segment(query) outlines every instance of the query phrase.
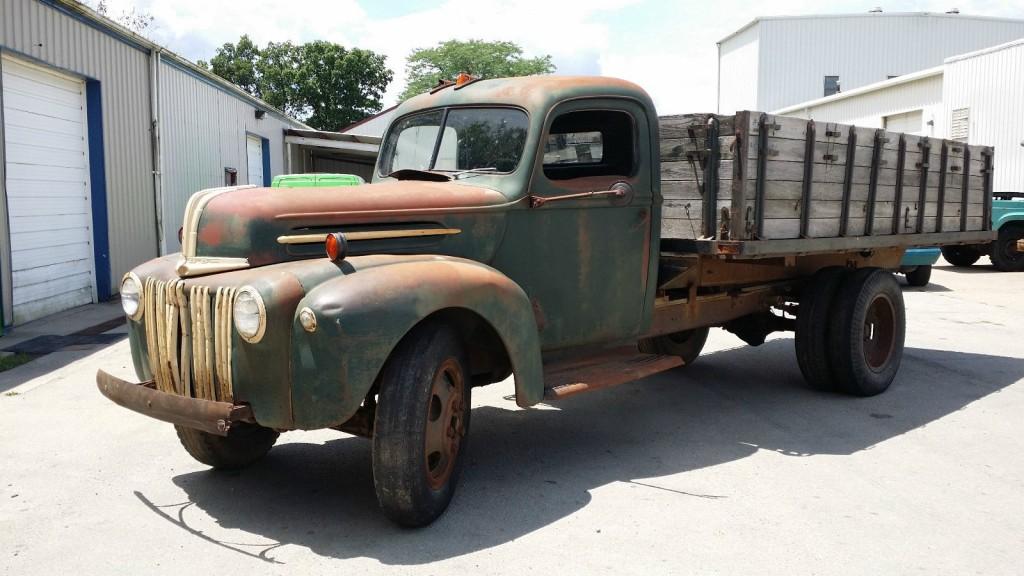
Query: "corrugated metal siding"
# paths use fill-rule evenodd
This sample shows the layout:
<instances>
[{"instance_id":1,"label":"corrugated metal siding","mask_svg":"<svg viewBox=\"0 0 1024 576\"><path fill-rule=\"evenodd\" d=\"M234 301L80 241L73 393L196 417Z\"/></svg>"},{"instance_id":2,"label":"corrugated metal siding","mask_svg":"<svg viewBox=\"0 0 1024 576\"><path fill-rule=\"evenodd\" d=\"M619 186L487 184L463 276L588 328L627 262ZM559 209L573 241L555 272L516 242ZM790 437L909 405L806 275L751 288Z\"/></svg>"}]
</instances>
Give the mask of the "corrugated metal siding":
<instances>
[{"instance_id":1,"label":"corrugated metal siding","mask_svg":"<svg viewBox=\"0 0 1024 576\"><path fill-rule=\"evenodd\" d=\"M763 110L772 110L822 97L824 75L839 75L842 89L847 90L884 80L890 75L901 75L941 65L944 58L1024 37L1024 22L1005 21L936 14L863 14L846 16L764 19L750 28L760 30L758 49L759 59L756 101L741 102L735 107ZM748 81L746 68L737 68L735 73L743 75L736 82ZM726 75L734 73L732 69L722 66L722 85L726 86ZM739 39L740 35L723 43L723 51Z\"/></svg>"},{"instance_id":2,"label":"corrugated metal siding","mask_svg":"<svg viewBox=\"0 0 1024 576\"><path fill-rule=\"evenodd\" d=\"M75 74L97 80L101 83L112 286L116 287L121 276L133 266L157 254L149 129L148 55L61 12L34 0L0 0L0 44L3 48Z\"/></svg>"},{"instance_id":3,"label":"corrugated metal siding","mask_svg":"<svg viewBox=\"0 0 1024 576\"><path fill-rule=\"evenodd\" d=\"M944 116L942 107L943 85L942 74L854 95L789 112L785 115L813 119L817 121L835 122L866 127L883 128L884 117L916 110L921 110L923 114L923 122L934 121L934 126L924 125L922 135L940 136L944 134L942 120Z\"/></svg>"},{"instance_id":4,"label":"corrugated metal siding","mask_svg":"<svg viewBox=\"0 0 1024 576\"><path fill-rule=\"evenodd\" d=\"M179 250L177 232L182 222L185 205L191 194L201 189L223 185L225 167L235 168L238 172L238 184L246 184L246 134L258 135L269 140L272 177L284 173L284 128L302 128L299 122L285 122L270 112L261 119L255 119L255 105L233 97L206 81L171 64L165 62L160 65L160 100L164 237L167 253Z\"/></svg>"},{"instance_id":5,"label":"corrugated metal siding","mask_svg":"<svg viewBox=\"0 0 1024 576\"><path fill-rule=\"evenodd\" d=\"M753 25L719 46L719 79L718 112L722 114L732 114L741 109L756 109L758 83L757 83L759 63L759 25Z\"/></svg>"},{"instance_id":6,"label":"corrugated metal siding","mask_svg":"<svg viewBox=\"0 0 1024 576\"><path fill-rule=\"evenodd\" d=\"M944 120L949 123L954 109L969 108L968 140L970 144L995 146L995 166L993 186L995 191L1024 191L1024 116L1024 43L1003 49L947 63L944 78Z\"/></svg>"},{"instance_id":7,"label":"corrugated metal siding","mask_svg":"<svg viewBox=\"0 0 1024 576\"><path fill-rule=\"evenodd\" d=\"M365 162L355 162L343 159L312 155L313 171L321 173L341 173L358 175L368 182L372 179L374 164L372 159L369 159Z\"/></svg>"}]
</instances>

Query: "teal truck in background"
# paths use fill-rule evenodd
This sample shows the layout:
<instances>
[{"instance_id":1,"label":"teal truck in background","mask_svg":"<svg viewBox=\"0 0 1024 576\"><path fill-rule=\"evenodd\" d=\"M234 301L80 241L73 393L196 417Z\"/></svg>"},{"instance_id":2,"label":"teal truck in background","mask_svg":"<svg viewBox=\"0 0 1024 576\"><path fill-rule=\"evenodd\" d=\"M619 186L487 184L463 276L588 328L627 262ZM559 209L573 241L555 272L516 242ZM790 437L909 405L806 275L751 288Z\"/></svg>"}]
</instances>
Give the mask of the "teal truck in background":
<instances>
[{"instance_id":1,"label":"teal truck in background","mask_svg":"<svg viewBox=\"0 0 1024 576\"><path fill-rule=\"evenodd\" d=\"M899 270L905 277L908 285L915 287L921 287L925 286L929 283L931 274L932 267L938 259L941 253L940 248L934 247L927 247L923 248L908 248L901 259Z\"/></svg>"},{"instance_id":2,"label":"teal truck in background","mask_svg":"<svg viewBox=\"0 0 1024 576\"><path fill-rule=\"evenodd\" d=\"M942 248L942 256L956 267L969 267L984 255L990 257L995 268L1001 271L1014 272L1024 271L1024 252L1019 250L1019 242L1024 240L1024 192L997 192L993 194L992 211L992 229L998 231L998 238L991 243L971 245L946 246Z\"/></svg>"}]
</instances>

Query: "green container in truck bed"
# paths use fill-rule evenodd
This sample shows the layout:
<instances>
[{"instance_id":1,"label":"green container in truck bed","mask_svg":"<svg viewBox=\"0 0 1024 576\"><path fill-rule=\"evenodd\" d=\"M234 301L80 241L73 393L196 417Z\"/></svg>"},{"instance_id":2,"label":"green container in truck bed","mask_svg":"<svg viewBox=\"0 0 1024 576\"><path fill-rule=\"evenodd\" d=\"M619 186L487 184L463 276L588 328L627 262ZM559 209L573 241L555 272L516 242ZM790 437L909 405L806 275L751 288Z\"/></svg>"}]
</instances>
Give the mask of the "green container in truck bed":
<instances>
[{"instance_id":1,"label":"green container in truck bed","mask_svg":"<svg viewBox=\"0 0 1024 576\"><path fill-rule=\"evenodd\" d=\"M320 187L355 186L366 183L360 176L349 174L321 173L308 173L306 174L296 174L280 175L273 178L271 185L272 188L297 188Z\"/></svg>"}]
</instances>

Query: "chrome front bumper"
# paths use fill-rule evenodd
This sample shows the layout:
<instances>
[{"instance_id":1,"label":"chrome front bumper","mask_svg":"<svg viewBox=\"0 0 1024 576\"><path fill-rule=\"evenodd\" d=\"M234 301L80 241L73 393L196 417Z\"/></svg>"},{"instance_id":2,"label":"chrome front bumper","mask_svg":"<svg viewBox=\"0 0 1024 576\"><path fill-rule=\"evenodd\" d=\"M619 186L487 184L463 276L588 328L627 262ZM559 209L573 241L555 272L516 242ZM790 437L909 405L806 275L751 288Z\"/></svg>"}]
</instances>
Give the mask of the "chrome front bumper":
<instances>
[{"instance_id":1,"label":"chrome front bumper","mask_svg":"<svg viewBox=\"0 0 1024 576\"><path fill-rule=\"evenodd\" d=\"M154 382L135 383L122 380L101 370L97 374L97 385L101 393L116 404L152 418L222 436L226 436L233 425L240 423L255 423L251 406L187 397L176 394L158 391Z\"/></svg>"}]
</instances>

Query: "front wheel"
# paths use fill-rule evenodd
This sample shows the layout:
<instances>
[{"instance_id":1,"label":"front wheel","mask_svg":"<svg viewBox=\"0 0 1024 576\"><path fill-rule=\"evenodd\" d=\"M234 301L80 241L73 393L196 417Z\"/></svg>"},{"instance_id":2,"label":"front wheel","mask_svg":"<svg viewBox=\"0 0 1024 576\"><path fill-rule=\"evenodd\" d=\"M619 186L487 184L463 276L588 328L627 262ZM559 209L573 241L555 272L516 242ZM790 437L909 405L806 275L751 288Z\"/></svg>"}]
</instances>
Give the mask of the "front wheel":
<instances>
[{"instance_id":1,"label":"front wheel","mask_svg":"<svg viewBox=\"0 0 1024 576\"><path fill-rule=\"evenodd\" d=\"M1024 252L1017 251L1017 241L1024 238L1024 226L1016 225L1012 225L1001 228L993 245L991 257L993 264L999 271L1014 272L1024 271Z\"/></svg>"},{"instance_id":2,"label":"front wheel","mask_svg":"<svg viewBox=\"0 0 1024 576\"><path fill-rule=\"evenodd\" d=\"M453 327L438 323L428 323L417 328L403 339L386 363L382 375L374 428L372 457L374 484L378 501L385 515L400 525L415 527L430 524L445 511L453 496L463 463L470 418L470 381L464 349Z\"/></svg>"},{"instance_id":3,"label":"front wheel","mask_svg":"<svg viewBox=\"0 0 1024 576\"><path fill-rule=\"evenodd\" d=\"M884 392L894 379L901 363L905 337L905 308L901 290L892 273L876 268L865 268L857 271L846 280L838 293L832 321L829 328L829 347L830 359L837 390L859 396L872 396Z\"/></svg>"},{"instance_id":4,"label":"front wheel","mask_svg":"<svg viewBox=\"0 0 1024 576\"><path fill-rule=\"evenodd\" d=\"M972 246L962 245L953 245L951 246L945 246L941 248L942 256L952 265L958 267L968 267L974 264L981 256L981 252L976 248Z\"/></svg>"},{"instance_id":5,"label":"front wheel","mask_svg":"<svg viewBox=\"0 0 1024 576\"><path fill-rule=\"evenodd\" d=\"M175 425L180 442L189 454L198 461L216 469L227 470L236 470L246 467L265 456L277 441L279 433L272 429L252 424L237 424L232 426L227 436L220 436L183 426Z\"/></svg>"}]
</instances>

